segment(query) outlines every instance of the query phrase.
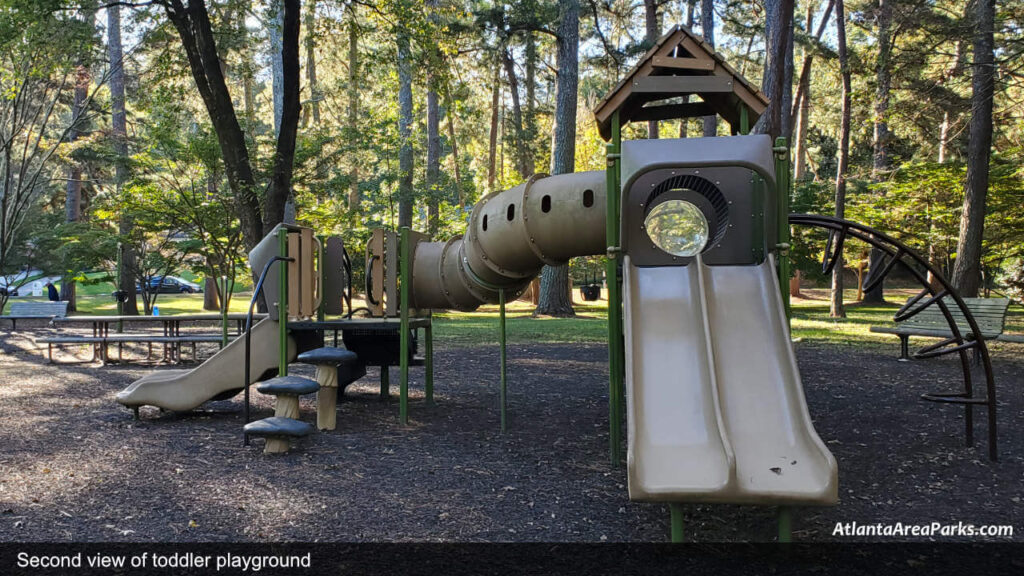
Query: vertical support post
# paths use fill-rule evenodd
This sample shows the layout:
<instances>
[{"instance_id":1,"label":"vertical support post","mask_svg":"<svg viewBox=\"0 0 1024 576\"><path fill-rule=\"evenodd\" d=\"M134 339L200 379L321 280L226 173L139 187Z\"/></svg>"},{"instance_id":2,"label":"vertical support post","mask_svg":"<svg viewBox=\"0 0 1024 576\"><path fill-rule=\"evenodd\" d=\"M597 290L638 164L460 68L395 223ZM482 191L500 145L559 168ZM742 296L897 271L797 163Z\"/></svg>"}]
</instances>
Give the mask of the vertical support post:
<instances>
[{"instance_id":1,"label":"vertical support post","mask_svg":"<svg viewBox=\"0 0 1024 576\"><path fill-rule=\"evenodd\" d=\"M317 320L322 323L325 319L326 295L324 291L326 284L326 267L324 259L327 243L327 238L321 235L318 239L320 243L321 249L318 255L318 261L319 283L318 287L320 298L320 304L317 310Z\"/></svg>"},{"instance_id":2,"label":"vertical support post","mask_svg":"<svg viewBox=\"0 0 1024 576\"><path fill-rule=\"evenodd\" d=\"M790 227L788 221L790 186L790 154L787 141L784 137L778 137L775 142L775 161L777 205L778 274L782 299L786 314L787 320L791 320L791 310L789 289L790 265L789 253L790 241Z\"/></svg>"},{"instance_id":3,"label":"vertical support post","mask_svg":"<svg viewBox=\"0 0 1024 576\"><path fill-rule=\"evenodd\" d=\"M750 129L749 114L749 108L745 104L741 104L740 109L740 126L739 131L741 135L745 135L749 134Z\"/></svg>"},{"instance_id":4,"label":"vertical support post","mask_svg":"<svg viewBox=\"0 0 1024 576\"><path fill-rule=\"evenodd\" d=\"M389 399L390 377L389 366L385 364L380 367L381 372L380 377L380 391L379 396L380 400L385 401Z\"/></svg>"},{"instance_id":5,"label":"vertical support post","mask_svg":"<svg viewBox=\"0 0 1024 576\"><path fill-rule=\"evenodd\" d=\"M121 292L122 280L123 270L122 272L123 263L122 259L123 247L122 243L118 242L117 249L116 278L115 293ZM119 296L116 303L118 317L123 316L124 312L124 303ZM117 325L117 333L123 333L123 320L119 318ZM13 321L12 322L12 330L13 328Z\"/></svg>"},{"instance_id":6,"label":"vertical support post","mask_svg":"<svg viewBox=\"0 0 1024 576\"><path fill-rule=\"evenodd\" d=\"M410 338L409 323L410 290L411 284L411 258L410 231L409 227L402 227L400 231L399 243L400 309L400 410L400 422L404 427L408 421L408 389L409 367L409 342Z\"/></svg>"},{"instance_id":7,"label":"vertical support post","mask_svg":"<svg viewBox=\"0 0 1024 576\"><path fill-rule=\"evenodd\" d=\"M681 505L677 503L670 503L671 533L671 543L683 543L683 518Z\"/></svg>"},{"instance_id":8,"label":"vertical support post","mask_svg":"<svg viewBox=\"0 0 1024 576\"><path fill-rule=\"evenodd\" d=\"M222 276L221 279L220 301L221 313L221 326L222 330L221 339L221 348L226 347L228 343L228 280L227 276Z\"/></svg>"},{"instance_id":9,"label":"vertical support post","mask_svg":"<svg viewBox=\"0 0 1024 576\"><path fill-rule=\"evenodd\" d=\"M622 403L622 382L624 357L622 349L622 298L618 274L620 254L619 249L619 205L620 201L619 180L619 155L621 150L620 113L614 112L612 119L612 140L607 146L606 178L607 182L606 238L607 244L606 274L608 299L609 394L609 431L610 459L613 466L621 464L621 429L623 408Z\"/></svg>"},{"instance_id":10,"label":"vertical support post","mask_svg":"<svg viewBox=\"0 0 1024 576\"><path fill-rule=\"evenodd\" d=\"M288 303L288 261L281 261L279 265L280 270L279 285L278 317L279 331L279 376L286 376L288 367L288 343L287 339ZM288 233L287 228L278 229L279 255L283 258L288 258Z\"/></svg>"},{"instance_id":11,"label":"vertical support post","mask_svg":"<svg viewBox=\"0 0 1024 576\"><path fill-rule=\"evenodd\" d=\"M780 506L778 509L778 543L790 543L792 540L792 509L787 506Z\"/></svg>"},{"instance_id":12,"label":"vertical support post","mask_svg":"<svg viewBox=\"0 0 1024 576\"><path fill-rule=\"evenodd\" d=\"M424 329L425 345L425 398L428 405L434 405L433 391L433 372L434 368L433 361L433 347L432 324L432 317Z\"/></svg>"},{"instance_id":13,"label":"vertical support post","mask_svg":"<svg viewBox=\"0 0 1024 576\"><path fill-rule=\"evenodd\" d=\"M500 408L500 422L501 432L505 433L507 429L507 357L506 334L506 294L503 288L499 290L499 335L500 357L500 392L499 396Z\"/></svg>"}]
</instances>

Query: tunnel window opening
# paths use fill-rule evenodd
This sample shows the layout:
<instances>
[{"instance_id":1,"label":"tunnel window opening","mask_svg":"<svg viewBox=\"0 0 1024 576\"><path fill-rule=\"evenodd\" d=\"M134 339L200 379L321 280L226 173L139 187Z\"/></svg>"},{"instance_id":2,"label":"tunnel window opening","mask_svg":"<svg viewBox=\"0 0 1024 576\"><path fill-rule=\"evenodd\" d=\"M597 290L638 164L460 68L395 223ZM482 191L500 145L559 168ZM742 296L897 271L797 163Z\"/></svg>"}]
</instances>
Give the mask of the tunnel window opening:
<instances>
[{"instance_id":1,"label":"tunnel window opening","mask_svg":"<svg viewBox=\"0 0 1024 576\"><path fill-rule=\"evenodd\" d=\"M486 232L488 225L488 216L484 214L482 222L482 230Z\"/></svg>"},{"instance_id":2,"label":"tunnel window opening","mask_svg":"<svg viewBox=\"0 0 1024 576\"><path fill-rule=\"evenodd\" d=\"M541 208L543 213L549 213L551 209L551 199L550 195L546 195L542 197Z\"/></svg>"},{"instance_id":3,"label":"tunnel window opening","mask_svg":"<svg viewBox=\"0 0 1024 576\"><path fill-rule=\"evenodd\" d=\"M515 206L511 203L507 208L507 220L511 222L514 218L515 214Z\"/></svg>"},{"instance_id":4,"label":"tunnel window opening","mask_svg":"<svg viewBox=\"0 0 1024 576\"><path fill-rule=\"evenodd\" d=\"M594 191L590 189L586 189L583 194L583 205L588 208L593 206L594 202Z\"/></svg>"}]
</instances>

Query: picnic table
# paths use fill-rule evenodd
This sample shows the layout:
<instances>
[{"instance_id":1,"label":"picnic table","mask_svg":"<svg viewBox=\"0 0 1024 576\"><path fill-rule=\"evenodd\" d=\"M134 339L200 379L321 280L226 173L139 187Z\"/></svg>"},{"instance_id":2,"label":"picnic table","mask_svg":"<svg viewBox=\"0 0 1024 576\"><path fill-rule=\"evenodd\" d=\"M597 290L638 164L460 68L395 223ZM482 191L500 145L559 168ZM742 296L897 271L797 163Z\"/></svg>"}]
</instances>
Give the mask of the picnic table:
<instances>
[{"instance_id":1,"label":"picnic table","mask_svg":"<svg viewBox=\"0 0 1024 576\"><path fill-rule=\"evenodd\" d=\"M190 333L182 334L181 329L183 322L211 322L222 323L224 316L217 313L197 313L159 316L103 315L85 315L54 318L53 325L91 325L92 336L74 335L66 335L43 338L37 341L48 345L48 358L52 361L53 346L63 344L93 344L93 362L98 358L105 363L109 360L109 343L118 344L118 358L122 359L123 347L124 343L149 343L151 355L153 343L164 344L164 357L168 360L180 360L181 344L191 344L194 358L196 344L200 342L222 343L223 334L198 334ZM125 322L160 325L162 330L161 334L147 333L119 333L111 334L111 325L123 326ZM245 313L229 313L226 320L236 322L236 335L241 334L247 317ZM266 315L255 315L254 318L262 318Z\"/></svg>"}]
</instances>

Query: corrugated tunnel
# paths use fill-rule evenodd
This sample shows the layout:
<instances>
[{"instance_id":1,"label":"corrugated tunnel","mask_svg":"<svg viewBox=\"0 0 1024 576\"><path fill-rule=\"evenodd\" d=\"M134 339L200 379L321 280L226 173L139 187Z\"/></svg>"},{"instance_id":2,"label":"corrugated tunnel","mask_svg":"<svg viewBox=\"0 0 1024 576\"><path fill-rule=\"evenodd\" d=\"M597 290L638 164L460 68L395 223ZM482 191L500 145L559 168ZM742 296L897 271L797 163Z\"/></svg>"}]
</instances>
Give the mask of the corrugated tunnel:
<instances>
[{"instance_id":1,"label":"corrugated tunnel","mask_svg":"<svg viewBox=\"0 0 1024 576\"><path fill-rule=\"evenodd\" d=\"M517 299L544 265L562 265L572 257L606 254L606 174L603 170L552 176L536 175L516 187L489 195L477 203L470 217L466 233L444 242L422 242L417 245L413 257L412 303L415 308L471 310L485 303L497 303L500 289L505 289L508 300Z\"/></svg>"}]
</instances>

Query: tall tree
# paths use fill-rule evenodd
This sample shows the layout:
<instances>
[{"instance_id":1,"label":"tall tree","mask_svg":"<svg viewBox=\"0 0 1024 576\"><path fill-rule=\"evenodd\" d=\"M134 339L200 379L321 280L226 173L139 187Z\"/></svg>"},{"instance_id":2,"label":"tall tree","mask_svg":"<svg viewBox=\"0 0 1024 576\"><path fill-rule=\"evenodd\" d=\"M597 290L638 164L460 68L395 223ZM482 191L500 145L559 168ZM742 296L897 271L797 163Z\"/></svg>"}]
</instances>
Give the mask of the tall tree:
<instances>
[{"instance_id":1,"label":"tall tree","mask_svg":"<svg viewBox=\"0 0 1024 576\"><path fill-rule=\"evenodd\" d=\"M551 174L572 173L575 169L575 150L578 85L579 21L579 0L559 0L559 21L556 44L557 84L552 146ZM540 287L540 298L534 314L567 317L575 316L571 300L568 264L555 267L545 266L542 271Z\"/></svg>"},{"instance_id":2,"label":"tall tree","mask_svg":"<svg viewBox=\"0 0 1024 576\"><path fill-rule=\"evenodd\" d=\"M413 182L413 146L411 138L413 107L412 80L412 58L409 33L402 22L397 25L397 62L399 85L399 163L399 181L398 186L399 202L398 225L402 227L411 227L414 197Z\"/></svg>"},{"instance_id":3,"label":"tall tree","mask_svg":"<svg viewBox=\"0 0 1024 576\"><path fill-rule=\"evenodd\" d=\"M660 34L660 30L658 8L658 4L657 0L644 0L645 14L645 38L644 45L648 49L654 45L658 39ZM657 120L651 120L647 122L648 128L648 138L653 139L658 139L659 135L659 126Z\"/></svg>"},{"instance_id":4,"label":"tall tree","mask_svg":"<svg viewBox=\"0 0 1024 576\"><path fill-rule=\"evenodd\" d=\"M805 179L807 156L806 138L810 122L811 80L811 70L816 50L811 46L805 46L804 55L791 114L789 118L797 118L798 125L795 131L796 136L794 150L795 164L794 171L795 179ZM813 38L813 43L817 44L821 40L835 4L835 0L829 0L824 13ZM807 28L809 32L813 27L815 1L808 4L807 16Z\"/></svg>"},{"instance_id":5,"label":"tall tree","mask_svg":"<svg viewBox=\"0 0 1024 576\"><path fill-rule=\"evenodd\" d=\"M359 79L360 69L358 38L358 25L356 3L351 3L348 8L349 15L348 32L348 85L347 90L348 100L347 117L350 139L354 139L358 129L359 103L359 87L357 83ZM358 156L356 152L356 148L353 144L350 150L349 158L350 158L348 206L349 210L358 213L360 209L359 175L360 175Z\"/></svg>"},{"instance_id":6,"label":"tall tree","mask_svg":"<svg viewBox=\"0 0 1024 576\"><path fill-rule=\"evenodd\" d=\"M495 191L495 182L497 174L497 157L498 143L499 121L501 101L500 67L495 65L491 91L492 98L489 133L487 181L487 193Z\"/></svg>"},{"instance_id":7,"label":"tall tree","mask_svg":"<svg viewBox=\"0 0 1024 576\"><path fill-rule=\"evenodd\" d=\"M768 134L774 138L782 134L782 106L784 99L786 72L786 55L789 44L789 36L792 32L792 23L794 8L794 0L766 0L766 52L765 67L762 82L762 91L768 96L769 104L755 126L754 132Z\"/></svg>"},{"instance_id":8,"label":"tall tree","mask_svg":"<svg viewBox=\"0 0 1024 576\"><path fill-rule=\"evenodd\" d=\"M72 106L72 126L67 135L68 142L73 143L80 137L85 127L81 121L86 111L85 107L88 96L91 75L89 70L88 57L83 49L83 53L76 67ZM80 163L73 159L69 165L66 185L65 204L65 221L69 223L81 221L82 189L83 171ZM76 288L72 274L67 274L62 278L60 299L68 302L68 310L72 311L76 310ZM83 20L91 26L95 17L95 10L91 7L83 10ZM120 38L116 41L120 44Z\"/></svg>"},{"instance_id":9,"label":"tall tree","mask_svg":"<svg viewBox=\"0 0 1024 576\"><path fill-rule=\"evenodd\" d=\"M426 177L425 181L427 197L428 233L432 237L436 234L439 228L439 194L440 158L441 148L439 128L439 103L437 85L440 81L436 74L428 72L427 81L426 109L427 115L427 148ZM436 12L437 0L426 0L426 5L432 26L437 24ZM430 67L440 66L441 57L436 49L430 55Z\"/></svg>"},{"instance_id":10,"label":"tall tree","mask_svg":"<svg viewBox=\"0 0 1024 576\"><path fill-rule=\"evenodd\" d=\"M892 39L891 32L893 13L892 0L878 0L876 11L877 36L876 85L874 106L872 179L877 181L884 177L890 168L889 142L890 138L889 124L888 120L892 79L891 72ZM862 301L869 303L884 303L884 280L871 290L864 292ZM869 254L868 270L873 270L884 265L885 253L880 249L872 247Z\"/></svg>"},{"instance_id":11,"label":"tall tree","mask_svg":"<svg viewBox=\"0 0 1024 576\"><path fill-rule=\"evenodd\" d=\"M714 13L714 0L701 0L701 28L704 41L713 48L715 44L714 25L715 20ZM703 137L712 137L717 135L717 115L708 115L703 118Z\"/></svg>"},{"instance_id":12,"label":"tall tree","mask_svg":"<svg viewBox=\"0 0 1024 576\"><path fill-rule=\"evenodd\" d=\"M992 139L993 100L995 83L994 41L995 13L995 0L975 0L972 76L972 112L967 157L967 170L964 201L960 224L960 231L952 279L953 286L965 297L977 297L982 283L981 254L989 179L989 169Z\"/></svg>"},{"instance_id":13,"label":"tall tree","mask_svg":"<svg viewBox=\"0 0 1024 576\"><path fill-rule=\"evenodd\" d=\"M529 151L530 147L527 142L519 90L519 84L515 68L515 64L509 49L505 47L502 52L503 65L505 70L512 102L513 138L515 146L513 152L517 170L520 176L524 180L533 174L535 170L532 157Z\"/></svg>"},{"instance_id":14,"label":"tall tree","mask_svg":"<svg viewBox=\"0 0 1024 576\"><path fill-rule=\"evenodd\" d=\"M305 16L305 25L306 29L305 40L306 62L306 75L310 93L309 106L303 108L303 123L306 123L307 116L311 116L314 125L320 125L320 106L321 94L317 74L315 25L316 19L316 0L307 0L307 8Z\"/></svg>"},{"instance_id":15,"label":"tall tree","mask_svg":"<svg viewBox=\"0 0 1024 576\"><path fill-rule=\"evenodd\" d=\"M842 88L841 121L837 171L835 185L835 217L845 218L845 210L850 138L852 97L851 92L851 76L848 54L844 0L835 0L837 42ZM841 253L836 256L837 261L833 270L832 276L830 317L846 317L843 299L844 281L844 260Z\"/></svg>"},{"instance_id":16,"label":"tall tree","mask_svg":"<svg viewBox=\"0 0 1024 576\"><path fill-rule=\"evenodd\" d=\"M110 62L109 85L111 105L111 122L113 147L117 156L115 167L115 186L119 198L128 176L128 150L125 90L125 78L121 32L120 7L112 4L107 10L108 57ZM137 297L134 280L130 274L122 273L120 277L119 290L127 294L127 301L121 305L121 314L138 315ZM129 242L121 246L121 255L122 269L135 269L137 256ZM134 224L127 216L122 216L119 223L119 231L121 235L127 235Z\"/></svg>"}]
</instances>

